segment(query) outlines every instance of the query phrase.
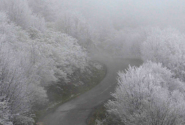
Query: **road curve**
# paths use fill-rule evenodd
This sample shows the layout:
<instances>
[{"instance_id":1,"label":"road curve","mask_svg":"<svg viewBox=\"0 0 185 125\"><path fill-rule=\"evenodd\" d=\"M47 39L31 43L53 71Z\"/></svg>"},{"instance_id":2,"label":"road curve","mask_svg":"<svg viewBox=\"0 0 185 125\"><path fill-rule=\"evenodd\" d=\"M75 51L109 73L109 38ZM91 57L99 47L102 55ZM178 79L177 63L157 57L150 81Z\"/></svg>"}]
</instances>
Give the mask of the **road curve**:
<instances>
[{"instance_id":1,"label":"road curve","mask_svg":"<svg viewBox=\"0 0 185 125\"><path fill-rule=\"evenodd\" d=\"M132 65L138 66L143 63L141 62L143 61L136 59L115 59L117 60L105 61L100 61L103 62L107 67L107 73L106 77L102 80L102 82L95 87L89 91L74 99L70 101L65 103L59 107L52 113L49 114L41 120L44 124L45 125L86 125L86 120L95 107L103 102L109 98L110 98L110 93L113 92L116 85L117 72L121 70L124 70L128 68L128 65L134 66Z\"/></svg>"}]
</instances>

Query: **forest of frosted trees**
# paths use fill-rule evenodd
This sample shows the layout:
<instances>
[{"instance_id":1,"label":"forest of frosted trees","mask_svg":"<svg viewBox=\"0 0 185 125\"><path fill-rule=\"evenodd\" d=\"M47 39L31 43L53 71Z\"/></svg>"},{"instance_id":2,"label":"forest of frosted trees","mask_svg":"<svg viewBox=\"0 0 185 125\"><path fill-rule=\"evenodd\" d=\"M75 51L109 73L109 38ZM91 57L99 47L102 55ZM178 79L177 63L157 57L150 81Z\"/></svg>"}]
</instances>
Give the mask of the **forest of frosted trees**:
<instances>
[{"instance_id":1,"label":"forest of frosted trees","mask_svg":"<svg viewBox=\"0 0 185 125\"><path fill-rule=\"evenodd\" d=\"M114 5L110 2L104 0L99 3L96 1L89 1L81 0L78 2L73 0L0 0L0 125L34 125L34 112L40 107L44 106L48 101L48 97L46 87L57 82L60 79L66 82L70 81L70 75L79 70L82 72L89 65L90 55L106 55L106 57L139 58L145 62L139 67L129 67L126 72L120 71L118 74L118 85L115 91L112 95L113 99L108 101L105 106L109 116L116 120L115 124L134 125L185 125L185 50L184 15L183 2L177 3L173 1L167 5L161 6L155 10L155 5L148 10L146 0L141 0L143 5L132 0L129 3L128 0L122 1L116 0ZM163 7L165 7L161 14L160 12Z\"/></svg>"},{"instance_id":2,"label":"forest of frosted trees","mask_svg":"<svg viewBox=\"0 0 185 125\"><path fill-rule=\"evenodd\" d=\"M40 106L44 105L48 101L46 91L44 88L45 87L61 78L68 81L67 75L72 74L77 68L83 70L87 65L88 60L87 53L84 48L79 45L77 39L65 33L63 33L54 28L54 26L50 26L50 21L55 19L53 12L48 3L41 0L29 0L31 1L23 0L1 0L0 3L0 72L0 110L0 124L6 125L17 124L33 124L32 113L36 106ZM41 2L41 4L36 3Z\"/></svg>"}]
</instances>

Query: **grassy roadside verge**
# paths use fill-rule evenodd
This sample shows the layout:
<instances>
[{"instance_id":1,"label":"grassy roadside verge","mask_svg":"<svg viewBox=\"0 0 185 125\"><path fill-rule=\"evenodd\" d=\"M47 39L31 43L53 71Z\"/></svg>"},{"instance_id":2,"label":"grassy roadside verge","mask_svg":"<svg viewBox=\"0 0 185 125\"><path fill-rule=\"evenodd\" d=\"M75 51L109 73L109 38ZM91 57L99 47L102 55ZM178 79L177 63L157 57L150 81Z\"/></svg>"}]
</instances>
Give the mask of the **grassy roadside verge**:
<instances>
[{"instance_id":1,"label":"grassy roadside verge","mask_svg":"<svg viewBox=\"0 0 185 125\"><path fill-rule=\"evenodd\" d=\"M102 105L97 106L92 113L91 113L86 122L87 124L88 125L96 125L96 120L100 120L101 121L106 118L106 110L104 106L104 104L100 104Z\"/></svg>"},{"instance_id":2,"label":"grassy roadside verge","mask_svg":"<svg viewBox=\"0 0 185 125\"><path fill-rule=\"evenodd\" d=\"M106 66L97 62L91 62L89 67L82 73L81 73L78 71L73 74L70 82L64 85L62 80L58 82L58 83L48 87L47 90L48 97L50 102L46 108L42 110L37 111L35 114L36 114L35 121L38 122L38 120L43 118L46 115L54 111L57 107L70 100L77 97L93 88L94 87L102 81L106 75L107 71L107 70Z\"/></svg>"},{"instance_id":3,"label":"grassy roadside verge","mask_svg":"<svg viewBox=\"0 0 185 125\"><path fill-rule=\"evenodd\" d=\"M115 116L111 115L108 115L108 114L104 105L107 101L104 102L104 103L96 107L95 109L88 118L86 122L87 124L88 125L126 125L122 123L120 119Z\"/></svg>"}]
</instances>

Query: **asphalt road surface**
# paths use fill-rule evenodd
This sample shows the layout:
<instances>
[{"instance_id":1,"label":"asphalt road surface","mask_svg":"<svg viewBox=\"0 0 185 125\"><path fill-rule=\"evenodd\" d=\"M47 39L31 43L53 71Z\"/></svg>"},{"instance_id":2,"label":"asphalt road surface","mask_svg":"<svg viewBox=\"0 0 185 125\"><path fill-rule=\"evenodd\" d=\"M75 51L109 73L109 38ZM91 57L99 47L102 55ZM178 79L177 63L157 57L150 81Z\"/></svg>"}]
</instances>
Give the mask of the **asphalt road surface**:
<instances>
[{"instance_id":1,"label":"asphalt road surface","mask_svg":"<svg viewBox=\"0 0 185 125\"><path fill-rule=\"evenodd\" d=\"M107 67L107 73L106 77L102 80L102 82L95 87L89 91L74 99L70 101L65 103L57 108L54 112L49 114L41 120L44 124L45 125L86 125L86 120L95 107L99 105L111 97L110 93L115 91L114 90L116 85L117 72L120 71L127 69L129 65L134 66L138 66L143 63L141 62L143 61L136 59L113 59L110 61L102 61Z\"/></svg>"}]
</instances>

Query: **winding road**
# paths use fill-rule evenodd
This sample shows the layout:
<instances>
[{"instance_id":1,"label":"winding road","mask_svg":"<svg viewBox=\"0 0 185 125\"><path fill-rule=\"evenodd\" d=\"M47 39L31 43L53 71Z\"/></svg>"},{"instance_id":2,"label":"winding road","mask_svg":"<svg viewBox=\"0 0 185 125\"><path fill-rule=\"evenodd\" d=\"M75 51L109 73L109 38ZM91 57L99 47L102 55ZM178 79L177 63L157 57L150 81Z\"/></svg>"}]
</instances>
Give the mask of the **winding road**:
<instances>
[{"instance_id":1,"label":"winding road","mask_svg":"<svg viewBox=\"0 0 185 125\"><path fill-rule=\"evenodd\" d=\"M110 61L106 60L100 62L104 63L107 67L107 73L106 77L102 80L102 82L95 87L89 91L74 99L70 101L65 103L57 108L54 112L49 114L45 117L42 120L44 124L45 125L86 125L86 120L95 107L99 105L111 97L110 94L110 93L114 91L116 84L117 72L120 71L127 69L129 64L130 65L133 66L133 65L138 66L143 63L141 62L143 61L136 59L113 59Z\"/></svg>"}]
</instances>

